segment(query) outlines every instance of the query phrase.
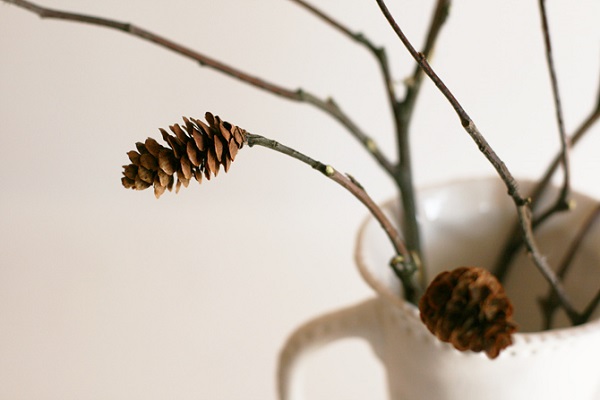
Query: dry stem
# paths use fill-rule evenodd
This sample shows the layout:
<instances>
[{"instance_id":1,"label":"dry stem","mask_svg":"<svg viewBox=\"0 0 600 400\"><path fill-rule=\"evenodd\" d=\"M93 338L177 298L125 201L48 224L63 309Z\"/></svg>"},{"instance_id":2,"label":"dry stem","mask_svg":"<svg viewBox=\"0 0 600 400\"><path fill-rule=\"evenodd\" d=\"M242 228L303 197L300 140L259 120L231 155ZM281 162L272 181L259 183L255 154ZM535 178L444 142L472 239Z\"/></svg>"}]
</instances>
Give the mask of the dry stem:
<instances>
[{"instance_id":1,"label":"dry stem","mask_svg":"<svg viewBox=\"0 0 600 400\"><path fill-rule=\"evenodd\" d=\"M559 132L561 149L560 154L560 161L563 171L563 185L552 211L563 211L569 209L570 176L569 153L569 142L565 131L563 114L557 76L553 58L552 46L546 9L545 0L539 0L539 5L546 56L548 70L550 77L554 103L557 123Z\"/></svg>"},{"instance_id":2,"label":"dry stem","mask_svg":"<svg viewBox=\"0 0 600 400\"><path fill-rule=\"evenodd\" d=\"M414 190L410 142L410 130L416 102L422 86L423 71L417 64L407 86L407 90L404 99L394 104L394 119L396 130L399 161L396 176L396 180L399 186L404 212L404 224L405 234L409 248L414 249L420 256L422 261L421 270L421 284L424 288L428 281L426 270L420 235L417 219L418 215ZM442 27L447 18L451 0L438 0L431 20L422 54L429 56L432 52Z\"/></svg>"},{"instance_id":3,"label":"dry stem","mask_svg":"<svg viewBox=\"0 0 600 400\"><path fill-rule=\"evenodd\" d=\"M363 45L375 58L380 68L386 89L387 97L393 113L395 110L396 96L385 48L377 46L366 36L362 33L354 32L337 20L315 7L302 0L290 0L304 8L332 27L340 32L351 40Z\"/></svg>"},{"instance_id":4,"label":"dry stem","mask_svg":"<svg viewBox=\"0 0 600 400\"><path fill-rule=\"evenodd\" d=\"M502 281L508 270L509 266L515 255L522 247L523 243L520 233L520 226L516 223L509 234L494 268L494 271L498 278ZM560 165L562 158L562 152L559 152L550 164L543 176L538 182L530 195L531 201L531 208L535 211L539 200L548 188L552 177ZM573 148L585 135L600 118L600 88L599 86L595 107L577 129L569 138L569 147ZM557 211L555 209L556 202L545 210L537 214L533 219L533 226L538 227Z\"/></svg>"},{"instance_id":5,"label":"dry stem","mask_svg":"<svg viewBox=\"0 0 600 400\"><path fill-rule=\"evenodd\" d=\"M557 270L557 276L563 281L569 269L573 265L573 261L579 249L583 243L583 239L600 216L600 203L592 211L572 241L563 258ZM542 315L544 319L544 329L551 329L555 311L559 307L560 303L554 291L551 287L547 295L539 300L542 311ZM578 319L573 323L578 324L586 322L597 305L600 300L600 292L591 301L584 311L580 314Z\"/></svg>"},{"instance_id":6,"label":"dry stem","mask_svg":"<svg viewBox=\"0 0 600 400\"><path fill-rule=\"evenodd\" d=\"M409 251L402 240L400 235L390 220L381 209L366 192L363 187L352 178L346 175L341 173L329 165L324 164L276 141L262 136L248 133L247 138L247 142L250 147L256 145L265 147L276 151L291 157L304 163L317 170L347 190L363 204L377 220L390 240L396 252L400 257L402 266L411 272L409 275L398 269L398 263L392 264L392 268L403 284L406 300L416 304L417 296L421 291L413 281L414 262Z\"/></svg>"}]
</instances>

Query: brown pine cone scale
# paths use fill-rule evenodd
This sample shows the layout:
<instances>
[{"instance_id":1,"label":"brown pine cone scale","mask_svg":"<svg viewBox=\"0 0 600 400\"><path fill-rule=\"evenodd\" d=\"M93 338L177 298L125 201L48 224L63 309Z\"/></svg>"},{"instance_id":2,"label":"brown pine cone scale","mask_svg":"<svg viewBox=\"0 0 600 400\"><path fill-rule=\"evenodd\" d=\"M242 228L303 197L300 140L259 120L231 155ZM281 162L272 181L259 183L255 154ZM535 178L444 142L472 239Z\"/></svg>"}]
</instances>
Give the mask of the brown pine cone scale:
<instances>
[{"instance_id":1,"label":"brown pine cone scale","mask_svg":"<svg viewBox=\"0 0 600 400\"><path fill-rule=\"evenodd\" d=\"M451 271L446 271L441 273L431 282L419 303L421 318L429 330L441 340L450 343L459 350L463 351L470 350L476 352L484 351L490 359L496 358L502 350L512 344L512 335L516 330L516 324L512 321L513 307L505 292L503 287L493 274L483 268L473 267L461 267Z\"/></svg>"}]
</instances>

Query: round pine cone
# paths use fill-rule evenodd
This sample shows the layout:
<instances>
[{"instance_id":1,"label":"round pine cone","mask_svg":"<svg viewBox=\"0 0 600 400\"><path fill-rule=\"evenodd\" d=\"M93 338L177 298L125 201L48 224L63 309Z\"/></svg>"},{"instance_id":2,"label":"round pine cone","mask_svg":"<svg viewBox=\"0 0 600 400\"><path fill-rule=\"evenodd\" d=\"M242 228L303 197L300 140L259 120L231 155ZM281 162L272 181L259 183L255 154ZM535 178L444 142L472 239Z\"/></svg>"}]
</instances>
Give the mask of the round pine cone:
<instances>
[{"instance_id":1,"label":"round pine cone","mask_svg":"<svg viewBox=\"0 0 600 400\"><path fill-rule=\"evenodd\" d=\"M441 340L450 343L460 351L470 350L476 352L484 351L490 359L496 358L503 349L512 344L512 335L516 330L516 325L512 320L513 307L502 286L495 276L485 269L476 267L461 267L451 271L442 272L431 282L419 303L420 315L427 328Z\"/></svg>"},{"instance_id":2,"label":"round pine cone","mask_svg":"<svg viewBox=\"0 0 600 400\"><path fill-rule=\"evenodd\" d=\"M122 181L124 187L136 190L142 190L153 186L155 195L158 199L167 190L172 190L175 179L173 175L177 174L176 193L183 184L186 188L193 177L200 183L203 176L210 181L211 175L217 175L222 164L226 173L238 152L243 145L247 134L245 130L222 120L217 116L207 112L205 116L208 125L201 120L184 118L185 127L176 124L169 127L174 136L164 129L160 129L162 136L168 147L163 146L150 137L143 143L136 143L137 150L128 151L131 164L124 166Z\"/></svg>"}]
</instances>

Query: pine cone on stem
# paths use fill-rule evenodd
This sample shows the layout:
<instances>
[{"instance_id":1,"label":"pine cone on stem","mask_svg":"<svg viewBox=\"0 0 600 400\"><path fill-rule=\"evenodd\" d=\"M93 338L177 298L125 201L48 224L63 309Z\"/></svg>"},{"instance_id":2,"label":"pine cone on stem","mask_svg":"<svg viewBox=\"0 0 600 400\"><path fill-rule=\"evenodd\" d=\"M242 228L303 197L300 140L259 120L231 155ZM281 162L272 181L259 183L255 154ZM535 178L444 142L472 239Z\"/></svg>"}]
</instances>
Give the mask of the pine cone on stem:
<instances>
[{"instance_id":1,"label":"pine cone on stem","mask_svg":"<svg viewBox=\"0 0 600 400\"><path fill-rule=\"evenodd\" d=\"M496 358L502 350L512 344L512 335L516 330L516 325L512 319L513 307L505 292L503 287L493 274L483 268L473 267L461 267L451 271L446 271L441 273L431 282L419 303L421 318L429 330L441 340L450 343L460 351L470 350L476 352L484 351L490 359Z\"/></svg>"},{"instance_id":2,"label":"pine cone on stem","mask_svg":"<svg viewBox=\"0 0 600 400\"><path fill-rule=\"evenodd\" d=\"M217 176L221 165L227 173L238 151L243 145L246 139L246 131L219 118L207 112L204 117L209 125L198 119L184 117L184 127L177 124L170 126L171 134L164 129L160 129L162 136L168 147L163 146L150 137L143 143L136 143L137 150L132 150L127 153L132 164L124 166L122 181L124 187L136 190L143 190L153 186L155 195L158 199L167 189L171 192L174 183L177 193L182 185L187 187L192 178L201 183L203 177L210 180L212 175ZM175 173L178 179L175 184Z\"/></svg>"}]
</instances>

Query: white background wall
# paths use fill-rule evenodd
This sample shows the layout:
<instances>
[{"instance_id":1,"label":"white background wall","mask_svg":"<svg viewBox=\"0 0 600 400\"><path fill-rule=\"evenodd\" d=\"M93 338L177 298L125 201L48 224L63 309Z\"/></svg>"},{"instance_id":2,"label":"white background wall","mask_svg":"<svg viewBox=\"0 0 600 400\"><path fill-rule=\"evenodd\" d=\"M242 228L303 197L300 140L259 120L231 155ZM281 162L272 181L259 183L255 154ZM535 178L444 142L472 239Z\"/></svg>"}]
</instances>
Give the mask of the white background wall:
<instances>
[{"instance_id":1,"label":"white background wall","mask_svg":"<svg viewBox=\"0 0 600 400\"><path fill-rule=\"evenodd\" d=\"M116 31L64 22L44 21L16 7L0 3L0 399L275 399L275 365L279 348L296 325L320 313L361 300L371 294L353 267L354 235L366 211L344 191L306 167L261 148L242 151L228 175L155 200L151 192L128 192L120 186L121 167L133 145L186 115L200 117L208 110L255 133L275 138L356 177L378 201L394 195L393 187L377 166L337 123L310 106L285 101L240 83L152 45ZM303 88L324 97L331 95L393 157L394 142L377 66L368 53L289 1L280 0L160 1L104 1L46 0L42 4L131 22L289 88ZM535 1L456 1L432 63L512 171L520 177L538 177L558 144ZM597 92L600 55L600 3L595 0L567 2L548 1L567 129L571 133L592 107ZM465 134L445 99L427 82L416 113L413 141L417 185L495 173ZM308 399L384 399L383 372L364 343L347 340L328 349L314 361L306 378ZM372 1L314 0L315 4L388 49L398 86L414 67ZM596 128L573 154L574 187L598 196L600 128ZM420 44L433 1L390 1L390 6L414 44Z\"/></svg>"}]
</instances>

